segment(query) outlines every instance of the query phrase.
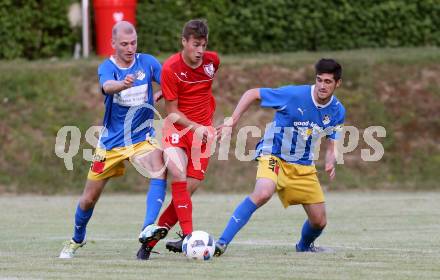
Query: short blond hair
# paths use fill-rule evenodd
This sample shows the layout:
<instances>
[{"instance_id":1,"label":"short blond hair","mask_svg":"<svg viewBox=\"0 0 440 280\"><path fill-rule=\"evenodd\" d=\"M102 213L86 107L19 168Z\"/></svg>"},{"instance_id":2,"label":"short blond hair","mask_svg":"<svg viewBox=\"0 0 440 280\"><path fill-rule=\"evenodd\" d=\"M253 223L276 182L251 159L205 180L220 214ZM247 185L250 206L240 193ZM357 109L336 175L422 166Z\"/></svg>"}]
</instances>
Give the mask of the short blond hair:
<instances>
[{"instance_id":1,"label":"short blond hair","mask_svg":"<svg viewBox=\"0 0 440 280\"><path fill-rule=\"evenodd\" d=\"M125 32L123 33L128 34L137 33L133 24L127 21L119 21L113 26L112 31L112 37L115 38L116 38L119 32Z\"/></svg>"}]
</instances>

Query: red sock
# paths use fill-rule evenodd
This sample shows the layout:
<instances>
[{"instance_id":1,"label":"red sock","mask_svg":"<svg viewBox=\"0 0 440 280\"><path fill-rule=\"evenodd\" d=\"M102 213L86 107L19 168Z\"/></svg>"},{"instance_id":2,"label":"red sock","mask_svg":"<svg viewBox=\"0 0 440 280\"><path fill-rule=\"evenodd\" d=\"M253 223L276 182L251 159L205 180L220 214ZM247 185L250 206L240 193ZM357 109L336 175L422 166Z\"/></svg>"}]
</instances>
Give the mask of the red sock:
<instances>
[{"instance_id":1,"label":"red sock","mask_svg":"<svg viewBox=\"0 0 440 280\"><path fill-rule=\"evenodd\" d=\"M150 241L147 245L151 248L155 248L153 247L160 241L158 240L154 240Z\"/></svg>"},{"instance_id":2,"label":"red sock","mask_svg":"<svg viewBox=\"0 0 440 280\"><path fill-rule=\"evenodd\" d=\"M168 206L165 210L161 215L158 222L158 226L162 226L166 227L170 230L178 221L178 218L173 204L173 200L172 199L170 203Z\"/></svg>"},{"instance_id":3,"label":"red sock","mask_svg":"<svg viewBox=\"0 0 440 280\"><path fill-rule=\"evenodd\" d=\"M170 203L168 206L165 210L161 215L158 222L158 226L162 226L166 227L170 230L178 221L178 219L173 203L172 199ZM149 247L153 248L159 241L160 240L153 240L148 243Z\"/></svg>"},{"instance_id":4,"label":"red sock","mask_svg":"<svg viewBox=\"0 0 440 280\"><path fill-rule=\"evenodd\" d=\"M182 181L180 182L174 182L171 184L172 198L174 206L179 222L181 228L184 235L190 234L193 230L192 217L192 203L190 195L187 189L187 181Z\"/></svg>"}]
</instances>

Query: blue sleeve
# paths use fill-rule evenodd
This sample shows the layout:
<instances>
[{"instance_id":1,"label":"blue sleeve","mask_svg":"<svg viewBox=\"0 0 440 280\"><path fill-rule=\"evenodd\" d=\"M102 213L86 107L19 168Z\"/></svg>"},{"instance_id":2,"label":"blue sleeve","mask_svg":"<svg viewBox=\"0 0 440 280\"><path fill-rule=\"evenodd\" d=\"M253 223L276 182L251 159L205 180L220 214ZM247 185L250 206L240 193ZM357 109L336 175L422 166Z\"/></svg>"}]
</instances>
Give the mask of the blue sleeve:
<instances>
[{"instance_id":1,"label":"blue sleeve","mask_svg":"<svg viewBox=\"0 0 440 280\"><path fill-rule=\"evenodd\" d=\"M154 81L159 84L160 84L160 80L162 67L160 63L154 56L147 54L140 54L140 58L142 62L142 66L150 71L150 76L151 82Z\"/></svg>"},{"instance_id":2,"label":"blue sleeve","mask_svg":"<svg viewBox=\"0 0 440 280\"><path fill-rule=\"evenodd\" d=\"M283 86L285 87L275 88L260 88L261 107L267 108L280 109L286 105L287 105L292 96L292 86Z\"/></svg>"},{"instance_id":3,"label":"blue sleeve","mask_svg":"<svg viewBox=\"0 0 440 280\"><path fill-rule=\"evenodd\" d=\"M113 69L109 64L104 62L104 63L99 66L98 69L98 78L101 89L103 85L106 81L111 80L115 80Z\"/></svg>"},{"instance_id":4,"label":"blue sleeve","mask_svg":"<svg viewBox=\"0 0 440 280\"><path fill-rule=\"evenodd\" d=\"M333 131L331 134L327 135L327 138L330 139L335 140L339 140L341 136L341 134L343 127L345 119L345 110L342 106L342 109L338 119L334 126Z\"/></svg>"},{"instance_id":5,"label":"blue sleeve","mask_svg":"<svg viewBox=\"0 0 440 280\"><path fill-rule=\"evenodd\" d=\"M153 79L156 83L160 84L161 74L162 66L158 60L154 57L150 57L153 59L151 59L153 74Z\"/></svg>"}]
</instances>

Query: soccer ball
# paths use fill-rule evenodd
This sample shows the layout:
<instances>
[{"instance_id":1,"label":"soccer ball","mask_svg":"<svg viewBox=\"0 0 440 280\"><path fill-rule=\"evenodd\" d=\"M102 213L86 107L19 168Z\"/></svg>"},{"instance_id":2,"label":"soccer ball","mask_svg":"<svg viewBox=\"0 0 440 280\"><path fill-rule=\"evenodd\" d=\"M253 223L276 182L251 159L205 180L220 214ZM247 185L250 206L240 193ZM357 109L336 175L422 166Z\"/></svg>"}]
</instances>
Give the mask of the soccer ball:
<instances>
[{"instance_id":1,"label":"soccer ball","mask_svg":"<svg viewBox=\"0 0 440 280\"><path fill-rule=\"evenodd\" d=\"M185 237L182 244L182 251L186 257L190 259L205 260L209 260L213 257L215 250L215 243L214 239L211 235L206 232L202 231L195 231Z\"/></svg>"}]
</instances>

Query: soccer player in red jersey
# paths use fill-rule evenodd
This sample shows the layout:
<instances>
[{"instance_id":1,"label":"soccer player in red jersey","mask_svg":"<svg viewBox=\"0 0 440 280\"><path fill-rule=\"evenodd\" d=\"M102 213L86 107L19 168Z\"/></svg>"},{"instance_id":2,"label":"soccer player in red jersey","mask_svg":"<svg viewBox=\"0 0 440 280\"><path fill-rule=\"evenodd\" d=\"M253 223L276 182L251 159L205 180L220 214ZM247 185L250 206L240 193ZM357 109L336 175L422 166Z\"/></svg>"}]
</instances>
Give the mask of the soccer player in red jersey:
<instances>
[{"instance_id":1,"label":"soccer player in red jersey","mask_svg":"<svg viewBox=\"0 0 440 280\"><path fill-rule=\"evenodd\" d=\"M210 151L209 147L215 136L215 130L212 126L213 117L215 109L215 100L212 93L212 83L220 63L217 53L206 50L208 42L208 27L205 21L197 19L188 21L183 28L182 37L183 50L167 59L163 65L161 77L161 86L168 116L164 126L163 137L164 159L167 165L168 172L172 177L171 191L173 200L159 218L158 225L167 227L169 229L178 222L182 230L181 240L167 242L166 248L175 252L182 252L182 239L193 231L191 194L197 189L203 179L208 164ZM158 241L154 240L143 245L148 255L145 259L149 258L149 253Z\"/></svg>"}]
</instances>

